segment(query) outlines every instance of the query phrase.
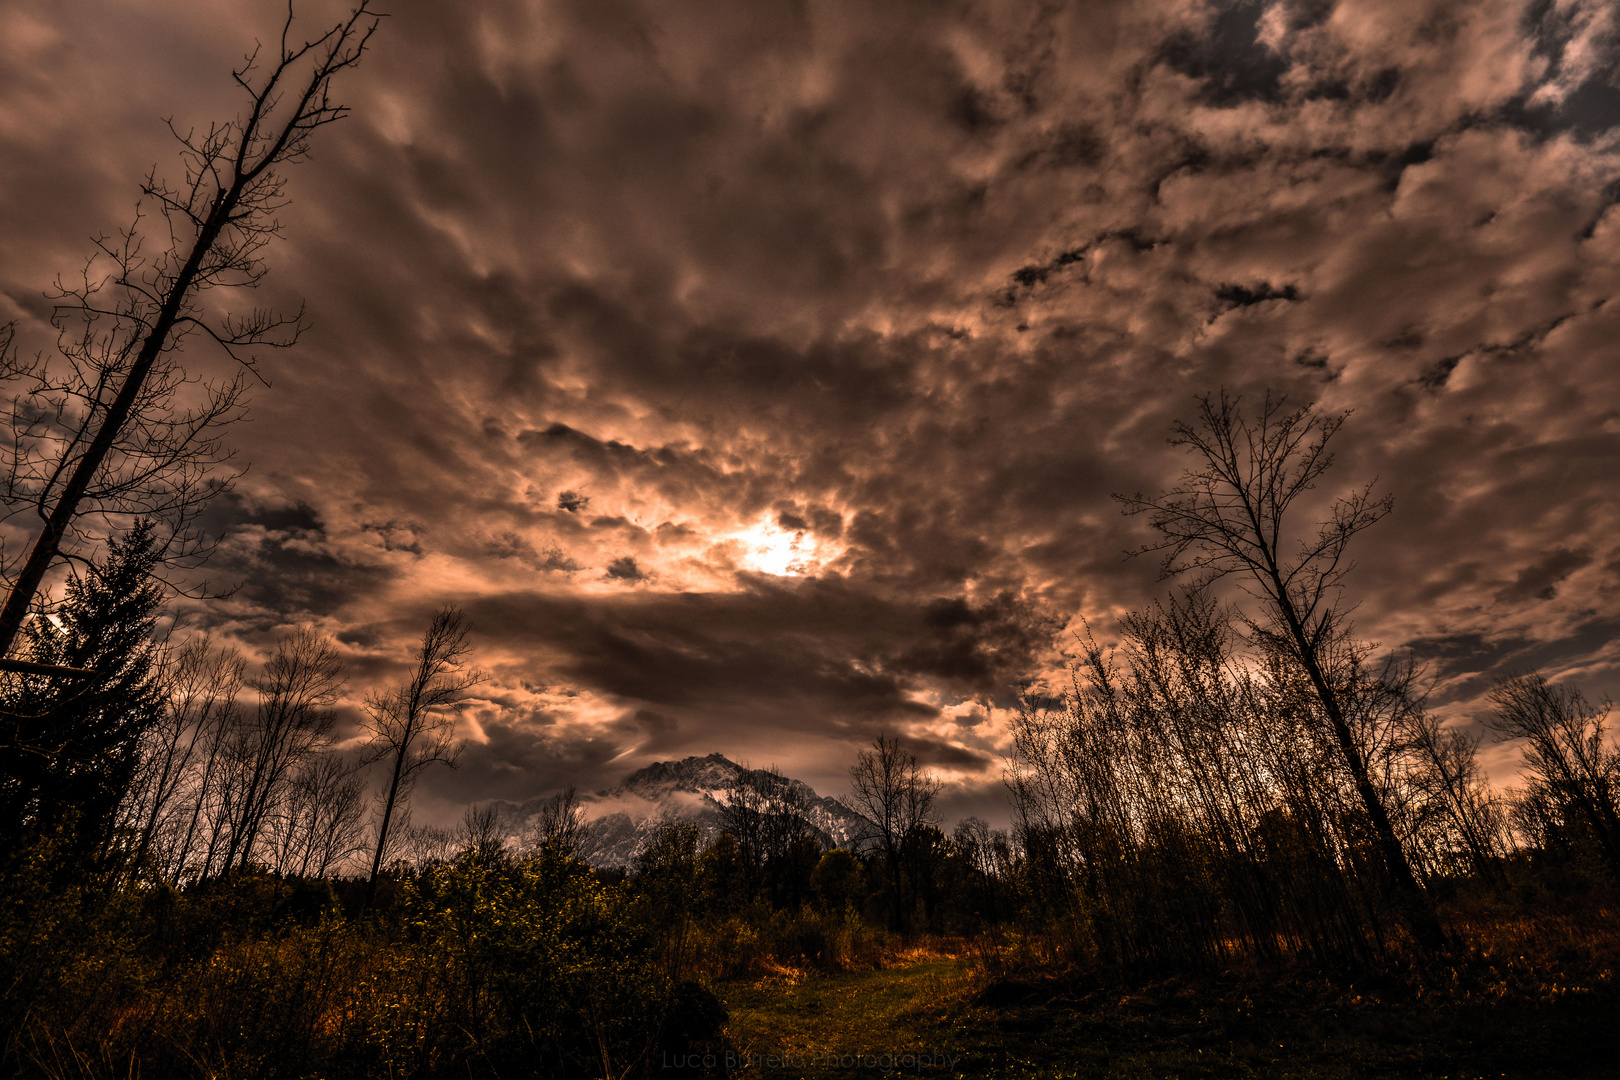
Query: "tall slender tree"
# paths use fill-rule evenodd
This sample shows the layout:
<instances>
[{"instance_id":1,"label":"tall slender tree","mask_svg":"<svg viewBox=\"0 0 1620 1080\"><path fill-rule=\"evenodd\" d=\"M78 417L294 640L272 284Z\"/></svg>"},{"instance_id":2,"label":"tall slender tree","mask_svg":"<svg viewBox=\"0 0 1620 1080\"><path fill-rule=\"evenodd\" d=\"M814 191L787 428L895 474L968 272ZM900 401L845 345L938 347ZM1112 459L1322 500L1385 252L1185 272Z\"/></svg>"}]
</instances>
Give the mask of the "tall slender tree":
<instances>
[{"instance_id":1,"label":"tall slender tree","mask_svg":"<svg viewBox=\"0 0 1620 1080\"><path fill-rule=\"evenodd\" d=\"M202 756L189 790L183 827L177 828L176 845L167 858L168 873L177 881L192 871L192 854L203 837L204 859L195 868L198 875L206 877L226 824L222 795L229 772L229 749L241 730L245 713L237 699L245 682L246 659L234 648L210 649L199 671L206 687L196 701L193 738Z\"/></svg>"},{"instance_id":2,"label":"tall slender tree","mask_svg":"<svg viewBox=\"0 0 1620 1080\"><path fill-rule=\"evenodd\" d=\"M347 115L347 108L330 97L334 77L358 63L381 17L362 0L342 21L311 40L298 41L290 9L272 56L257 47L232 75L248 98L241 118L198 129L171 129L180 143L185 178L172 185L149 173L141 192L162 223L153 230L143 225L144 209L119 237L101 240L79 283L56 287L60 356L19 362L8 335L0 336L0 374L12 389L12 439L0 454L0 478L6 516L37 516L39 530L21 565L4 567L10 588L0 611L0 657L8 655L49 571L63 558L82 558L100 533L119 531L107 518L163 519L170 533L153 547L160 560L198 553L201 538L191 529L206 498L221 486L209 473L226 458L216 428L242 413L242 380L212 386L203 405L187 409L176 398L188 380L175 355L189 335L201 331L251 372L255 347L291 345L301 324L301 315L283 316L261 309L209 321L200 296L210 290L252 288L266 275L262 251L280 233L277 211L286 204L283 168L307 155L314 131Z\"/></svg>"},{"instance_id":3,"label":"tall slender tree","mask_svg":"<svg viewBox=\"0 0 1620 1080\"><path fill-rule=\"evenodd\" d=\"M1500 862L1507 851L1505 822L1500 798L1494 793L1479 762L1477 750L1482 739L1480 732L1444 726L1438 717L1419 707L1406 718L1401 735L1413 766L1408 780L1420 796L1448 822L1450 836L1459 843L1473 873L1500 888L1508 884Z\"/></svg>"},{"instance_id":4,"label":"tall slender tree","mask_svg":"<svg viewBox=\"0 0 1620 1080\"><path fill-rule=\"evenodd\" d=\"M412 676L407 685L371 696L367 703L370 733L367 761L387 763L389 776L383 794L382 812L369 877L368 894L374 893L387 848L394 816L408 798L419 772L437 761L453 768L460 753L454 737L454 715L465 691L483 679L481 674L466 667L471 650L470 628L463 613L448 606L436 613L423 637Z\"/></svg>"},{"instance_id":5,"label":"tall slender tree","mask_svg":"<svg viewBox=\"0 0 1620 1080\"><path fill-rule=\"evenodd\" d=\"M541 849L551 846L564 853L581 857L581 847L585 837L585 812L578 800L576 786L570 785L545 801L531 823L528 841L532 848Z\"/></svg>"},{"instance_id":6,"label":"tall slender tree","mask_svg":"<svg viewBox=\"0 0 1620 1080\"><path fill-rule=\"evenodd\" d=\"M1392 512L1392 497L1374 497L1371 483L1333 502L1315 529L1300 527L1302 504L1334 463L1328 444L1348 415L1323 415L1310 406L1289 409L1285 399L1268 394L1252 417L1226 391L1200 397L1197 421L1176 423L1170 444L1189 449L1198 460L1174 488L1156 497L1116 495L1128 514L1146 514L1161 538L1138 552L1163 552L1162 576L1193 574L1198 587L1229 575L1237 576L1261 609L1248 623L1257 641L1286 659L1306 678L1337 752L1349 773L1374 836L1400 911L1419 947L1432 951L1445 946L1441 926L1404 850L1368 764L1366 749L1354 733L1345 677L1357 666L1362 652L1354 647L1341 598L1351 540Z\"/></svg>"}]
</instances>

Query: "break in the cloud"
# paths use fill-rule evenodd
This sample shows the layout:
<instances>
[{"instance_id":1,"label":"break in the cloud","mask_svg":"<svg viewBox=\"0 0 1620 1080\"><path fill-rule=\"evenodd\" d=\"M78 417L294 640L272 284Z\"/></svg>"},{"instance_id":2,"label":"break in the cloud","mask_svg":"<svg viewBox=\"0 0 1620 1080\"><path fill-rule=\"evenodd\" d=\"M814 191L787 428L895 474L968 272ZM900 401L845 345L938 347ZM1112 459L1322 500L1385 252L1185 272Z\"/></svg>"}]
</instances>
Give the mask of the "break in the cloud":
<instances>
[{"instance_id":1,"label":"break in the cloud","mask_svg":"<svg viewBox=\"0 0 1620 1080\"><path fill-rule=\"evenodd\" d=\"M978 807L998 777L1010 687L1060 664L1064 625L1083 616L1100 631L1159 591L1152 564L1119 557L1143 538L1108 495L1162 487L1183 465L1163 437L1201 391L1273 389L1355 414L1342 433L1337 481L1379 480L1398 508L1362 545L1353 585L1362 633L1429 659L1442 705L1467 718L1492 673L1536 664L1601 691L1616 689L1620 545L1613 482L1620 443L1616 278L1620 258L1620 77L1614 8L1602 2L986 3L553 2L401 3L342 92L354 110L295 171L263 301L307 305L312 329L295 352L268 360L272 381L234 437L253 469L211 515L225 542L208 572L243 588L189 617L258 649L289 624L313 621L341 637L358 687L395 676L433 605L454 601L474 615L489 681L469 714L467 765L424 794L444 807L482 797L523 798L566 781L600 787L645 761L719 749L838 790L857 744L894 729ZM48 342L41 288L84 256L86 235L124 224L145 168L175 161L160 117L188 126L231 111L229 64L279 20L273 3L62 4L7 0L0 72L0 310L32 345ZM299 14L318 23L339 9L311 2ZM221 362L195 347L187 361L206 373Z\"/></svg>"}]
</instances>

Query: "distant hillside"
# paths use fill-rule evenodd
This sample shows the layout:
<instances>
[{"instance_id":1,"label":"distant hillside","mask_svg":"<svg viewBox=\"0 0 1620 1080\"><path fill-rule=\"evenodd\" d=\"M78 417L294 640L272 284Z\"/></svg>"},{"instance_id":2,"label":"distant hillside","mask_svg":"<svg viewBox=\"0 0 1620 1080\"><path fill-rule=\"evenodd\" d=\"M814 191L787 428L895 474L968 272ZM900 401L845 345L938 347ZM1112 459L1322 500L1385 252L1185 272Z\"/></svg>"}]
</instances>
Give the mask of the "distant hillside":
<instances>
[{"instance_id":1,"label":"distant hillside","mask_svg":"<svg viewBox=\"0 0 1620 1080\"><path fill-rule=\"evenodd\" d=\"M702 829L702 845L712 842L720 833L723 820L721 801L745 774L765 775L763 770L748 770L717 752L704 757L691 757L678 761L654 763L629 776L619 788L579 797L587 816L585 851L590 862L603 867L628 867L643 848L657 823L668 818L695 823ZM826 847L847 846L859 834L859 817L838 799L821 796L801 781L788 778L787 787L801 798L807 823ZM533 799L506 813L516 832L527 832L545 799Z\"/></svg>"}]
</instances>

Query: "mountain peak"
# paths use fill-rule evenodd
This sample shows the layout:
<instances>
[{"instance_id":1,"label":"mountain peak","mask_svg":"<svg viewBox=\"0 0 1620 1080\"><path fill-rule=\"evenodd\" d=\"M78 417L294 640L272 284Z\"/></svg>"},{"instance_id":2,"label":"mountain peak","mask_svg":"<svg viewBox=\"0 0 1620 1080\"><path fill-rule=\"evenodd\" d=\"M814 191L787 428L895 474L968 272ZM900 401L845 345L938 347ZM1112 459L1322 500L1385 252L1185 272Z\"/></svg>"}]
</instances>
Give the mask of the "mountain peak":
<instances>
[{"instance_id":1,"label":"mountain peak","mask_svg":"<svg viewBox=\"0 0 1620 1080\"><path fill-rule=\"evenodd\" d=\"M692 756L675 761L653 762L631 774L620 786L580 800L587 816L586 828L589 861L602 866L629 866L660 822L673 819L690 822L701 827L703 844L711 843L721 830L725 819L722 805L727 793L746 776L771 777L762 789L795 793L809 829L825 847L848 845L860 833L861 819L838 799L821 796L802 781L738 764L717 751L704 756ZM534 800L518 809L518 818L531 817L541 800Z\"/></svg>"},{"instance_id":2,"label":"mountain peak","mask_svg":"<svg viewBox=\"0 0 1620 1080\"><path fill-rule=\"evenodd\" d=\"M734 786L739 778L748 770L717 751L704 757L691 756L678 761L654 762L633 773L612 794L631 792L652 798L671 791L700 792L712 792Z\"/></svg>"}]
</instances>

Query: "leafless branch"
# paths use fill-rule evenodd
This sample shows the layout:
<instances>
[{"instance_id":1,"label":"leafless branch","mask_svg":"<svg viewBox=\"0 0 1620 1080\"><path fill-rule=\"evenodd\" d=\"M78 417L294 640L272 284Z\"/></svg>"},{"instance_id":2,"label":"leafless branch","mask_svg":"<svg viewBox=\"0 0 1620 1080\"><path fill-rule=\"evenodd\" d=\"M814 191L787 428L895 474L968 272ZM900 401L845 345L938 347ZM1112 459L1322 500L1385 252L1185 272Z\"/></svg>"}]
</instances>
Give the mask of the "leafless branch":
<instances>
[{"instance_id":1,"label":"leafless branch","mask_svg":"<svg viewBox=\"0 0 1620 1080\"><path fill-rule=\"evenodd\" d=\"M256 46L232 77L248 98L245 115L185 131L168 122L181 150L182 177L174 183L148 173L131 225L116 236L96 238L94 253L74 282L58 281L53 294L58 341L54 355L16 363L9 330L0 351L13 435L0 454L4 519L27 511L41 521L27 556L0 566L10 590L0 614L0 655L7 653L50 568L72 552L95 546L132 514L162 522L171 534L164 551L170 563L200 557L208 548L194 528L206 499L228 489L235 478L220 432L246 409L244 376L264 380L255 365L256 349L289 347L303 330L302 312L288 317L256 307L237 313L205 302L205 293L255 288L267 274L263 251L282 232L277 213L286 205L284 167L306 157L314 131L348 114L331 96L333 78L359 63L382 16L360 0L345 19L311 40L297 41L290 8L273 55ZM243 369L229 384L197 384L180 368L178 354L191 334L205 334Z\"/></svg>"}]
</instances>

